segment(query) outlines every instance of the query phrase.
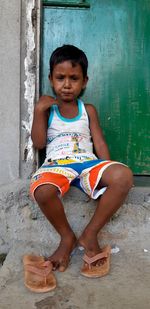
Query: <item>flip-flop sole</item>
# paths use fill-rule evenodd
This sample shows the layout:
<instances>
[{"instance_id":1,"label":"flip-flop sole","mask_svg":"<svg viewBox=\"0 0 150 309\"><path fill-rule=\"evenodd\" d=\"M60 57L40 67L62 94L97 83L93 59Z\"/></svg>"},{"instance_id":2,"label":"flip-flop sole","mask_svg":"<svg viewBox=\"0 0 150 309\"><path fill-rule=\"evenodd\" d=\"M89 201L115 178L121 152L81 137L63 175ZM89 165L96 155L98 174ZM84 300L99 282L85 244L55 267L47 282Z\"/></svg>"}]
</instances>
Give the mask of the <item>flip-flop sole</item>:
<instances>
[{"instance_id":1,"label":"flip-flop sole","mask_svg":"<svg viewBox=\"0 0 150 309\"><path fill-rule=\"evenodd\" d=\"M56 279L54 275L51 271L51 266L47 273L45 271L45 264L49 263L47 262L45 262L44 258L40 256L26 255L23 259L24 269L25 273L24 274L25 277L24 282L25 285L30 291L38 293L42 293L51 291L55 289L56 287ZM46 264L46 267L49 267L49 265L47 266Z\"/></svg>"},{"instance_id":2,"label":"flip-flop sole","mask_svg":"<svg viewBox=\"0 0 150 309\"><path fill-rule=\"evenodd\" d=\"M108 274L110 269L110 261L111 247L109 246L107 246L102 249L102 253L106 253L107 254L107 258L106 256L104 264L98 265L92 265L92 263L91 262L90 267L85 261L81 271L81 275L82 275L89 278L99 278L104 276Z\"/></svg>"},{"instance_id":3,"label":"flip-flop sole","mask_svg":"<svg viewBox=\"0 0 150 309\"><path fill-rule=\"evenodd\" d=\"M26 281L24 283L25 285L30 291L38 293L42 293L49 292L55 289L56 287L56 280L54 276L50 276L46 278L46 286L41 286L42 287L35 285L34 284L33 277L32 280L28 281L29 279L29 278L24 280ZM26 274L25 277L26 279ZM41 284L42 285L42 281ZM28 277L28 274L27 275Z\"/></svg>"}]
</instances>

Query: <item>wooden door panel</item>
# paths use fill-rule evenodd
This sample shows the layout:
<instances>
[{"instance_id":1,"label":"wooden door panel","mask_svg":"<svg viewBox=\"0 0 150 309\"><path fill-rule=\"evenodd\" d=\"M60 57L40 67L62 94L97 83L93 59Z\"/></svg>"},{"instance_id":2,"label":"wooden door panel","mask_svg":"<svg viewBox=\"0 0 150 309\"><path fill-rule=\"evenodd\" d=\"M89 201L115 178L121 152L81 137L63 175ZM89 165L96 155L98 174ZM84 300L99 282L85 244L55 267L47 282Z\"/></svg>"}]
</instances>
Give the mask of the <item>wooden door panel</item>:
<instances>
[{"instance_id":1,"label":"wooden door panel","mask_svg":"<svg viewBox=\"0 0 150 309\"><path fill-rule=\"evenodd\" d=\"M88 86L83 98L85 102L93 103L98 110L100 122L104 132L111 154L112 159L120 161L129 165L135 174L146 175L150 175L150 67L150 2L147 0L142 1L124 0L120 1L102 0L96 1L90 0L90 8L74 8L52 7L44 6L43 11L42 46L41 69L41 94L51 93L47 76L49 73L48 68L49 58L51 53L55 48L64 44L73 44L85 51L89 60L89 81Z\"/></svg>"}]
</instances>

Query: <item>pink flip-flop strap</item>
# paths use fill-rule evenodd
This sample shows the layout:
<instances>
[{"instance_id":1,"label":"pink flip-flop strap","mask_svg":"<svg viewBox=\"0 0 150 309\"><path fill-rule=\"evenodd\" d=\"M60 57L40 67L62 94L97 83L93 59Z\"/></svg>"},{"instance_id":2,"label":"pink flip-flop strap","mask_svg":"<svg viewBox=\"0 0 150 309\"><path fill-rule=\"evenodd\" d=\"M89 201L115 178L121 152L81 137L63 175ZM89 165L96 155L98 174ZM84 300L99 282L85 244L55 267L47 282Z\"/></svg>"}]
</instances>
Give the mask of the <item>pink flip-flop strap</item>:
<instances>
[{"instance_id":1,"label":"pink flip-flop strap","mask_svg":"<svg viewBox=\"0 0 150 309\"><path fill-rule=\"evenodd\" d=\"M101 259L109 257L108 256L108 252L102 252L98 254L93 257L89 257L85 254L83 257L83 259L86 263L90 265L91 264Z\"/></svg>"},{"instance_id":2,"label":"pink flip-flop strap","mask_svg":"<svg viewBox=\"0 0 150 309\"><path fill-rule=\"evenodd\" d=\"M45 261L47 262L40 263L38 266L38 264L34 266L29 264L26 264L25 266L25 270L39 275L44 277L48 275L52 270L52 263L49 261Z\"/></svg>"}]
</instances>

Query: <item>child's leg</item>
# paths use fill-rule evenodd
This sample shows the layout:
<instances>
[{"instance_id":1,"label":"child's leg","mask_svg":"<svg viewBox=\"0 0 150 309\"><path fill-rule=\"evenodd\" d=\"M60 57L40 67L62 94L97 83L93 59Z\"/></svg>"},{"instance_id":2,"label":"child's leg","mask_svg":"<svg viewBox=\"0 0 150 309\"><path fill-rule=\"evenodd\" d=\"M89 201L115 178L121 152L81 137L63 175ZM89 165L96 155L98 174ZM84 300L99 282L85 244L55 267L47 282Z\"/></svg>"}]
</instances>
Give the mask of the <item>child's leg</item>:
<instances>
[{"instance_id":1,"label":"child's leg","mask_svg":"<svg viewBox=\"0 0 150 309\"><path fill-rule=\"evenodd\" d=\"M54 269L59 269L59 271L64 271L67 267L69 262L70 254L74 248L76 244L76 238L67 220L62 203L58 196L58 191L57 187L54 186L49 184L45 184L38 187L35 191L34 195L37 202L42 211L46 217L49 221L54 227L59 234L61 238L61 240L58 248L50 258L49 258L52 262L54 266Z\"/></svg>"},{"instance_id":2,"label":"child's leg","mask_svg":"<svg viewBox=\"0 0 150 309\"><path fill-rule=\"evenodd\" d=\"M95 212L92 218L87 226L83 232L79 240L79 244L83 246L86 250L86 254L91 257L99 253L100 249L97 238L97 235L100 230L122 204L126 197L129 191L133 184L132 173L128 167L119 164L115 164L110 166L104 171L100 182L97 187L107 187L107 189L98 201L98 204Z\"/></svg>"}]
</instances>

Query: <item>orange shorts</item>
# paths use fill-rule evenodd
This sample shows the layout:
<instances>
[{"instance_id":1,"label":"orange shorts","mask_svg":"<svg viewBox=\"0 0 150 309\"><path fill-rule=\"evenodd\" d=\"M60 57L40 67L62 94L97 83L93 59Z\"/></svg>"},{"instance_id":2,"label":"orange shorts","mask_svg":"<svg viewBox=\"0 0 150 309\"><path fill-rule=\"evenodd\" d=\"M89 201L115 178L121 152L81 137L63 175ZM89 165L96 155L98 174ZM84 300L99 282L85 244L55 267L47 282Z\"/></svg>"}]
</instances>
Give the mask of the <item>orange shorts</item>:
<instances>
[{"instance_id":1,"label":"orange shorts","mask_svg":"<svg viewBox=\"0 0 150 309\"><path fill-rule=\"evenodd\" d=\"M42 185L47 184L51 184L57 187L62 197L69 189L71 185L77 187L86 193L90 198L96 199L107 189L105 188L97 189L97 186L101 178L103 173L107 167L111 165L116 163L121 164L121 163L113 161L108 160L106 161L98 159L91 160L85 161L80 162L74 159L68 158L70 159L63 159L51 161L52 160L45 161L44 163L36 172L32 177L31 182L30 188L30 192L34 199L34 193L37 188Z\"/></svg>"}]
</instances>

